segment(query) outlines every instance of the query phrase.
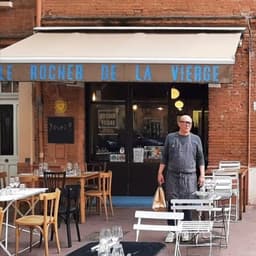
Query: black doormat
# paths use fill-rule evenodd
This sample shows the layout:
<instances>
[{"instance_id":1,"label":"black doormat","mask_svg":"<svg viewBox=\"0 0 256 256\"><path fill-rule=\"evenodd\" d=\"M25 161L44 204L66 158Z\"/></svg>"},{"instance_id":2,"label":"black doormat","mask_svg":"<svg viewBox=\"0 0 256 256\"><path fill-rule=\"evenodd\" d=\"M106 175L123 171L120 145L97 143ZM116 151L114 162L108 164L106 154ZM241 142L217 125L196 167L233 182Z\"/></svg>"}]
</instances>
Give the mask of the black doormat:
<instances>
[{"instance_id":1,"label":"black doormat","mask_svg":"<svg viewBox=\"0 0 256 256\"><path fill-rule=\"evenodd\" d=\"M165 244L158 242L120 242L122 243L125 255L129 253L133 256L155 256L161 249L165 247ZM66 255L67 256L97 256L97 251L91 251L91 248L97 244L99 242L92 242Z\"/></svg>"}]
</instances>

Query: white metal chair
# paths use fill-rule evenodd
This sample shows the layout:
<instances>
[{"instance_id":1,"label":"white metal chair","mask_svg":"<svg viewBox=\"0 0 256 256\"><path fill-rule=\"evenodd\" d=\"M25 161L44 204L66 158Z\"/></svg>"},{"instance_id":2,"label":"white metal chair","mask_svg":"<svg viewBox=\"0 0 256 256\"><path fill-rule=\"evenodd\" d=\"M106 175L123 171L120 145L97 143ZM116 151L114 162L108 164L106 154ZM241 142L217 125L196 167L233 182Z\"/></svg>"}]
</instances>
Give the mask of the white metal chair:
<instances>
[{"instance_id":1,"label":"white metal chair","mask_svg":"<svg viewBox=\"0 0 256 256\"><path fill-rule=\"evenodd\" d=\"M183 246L194 246L203 245L199 241L199 237L206 234L209 234L209 242L204 245L209 245L209 255L212 255L212 234L213 226L214 222L211 220L214 214L217 209L214 204L214 200L212 196L208 198L196 199L171 199L171 209L175 212L182 210L192 210L198 212L198 220L186 221L181 221L181 230L176 238L176 242L180 245L180 240L182 233L188 233L193 235L195 242L189 244L187 243ZM202 220L202 213L208 213L209 219L207 220ZM180 254L179 250L177 255L181 255ZM181 246L177 246L178 249Z\"/></svg>"},{"instance_id":2,"label":"white metal chair","mask_svg":"<svg viewBox=\"0 0 256 256\"><path fill-rule=\"evenodd\" d=\"M177 237L181 231L181 221L184 217L184 213L163 212L151 211L136 210L135 213L135 218L137 218L137 223L133 225L133 229L136 230L136 243L138 240L140 231L144 230L145 231L158 231L175 232ZM176 256L180 255L179 242L178 238L177 240L176 238L175 251L174 256ZM166 221L168 220L174 220L175 224L176 225L167 225ZM146 222L142 224L142 221L146 221ZM156 223L157 219L158 220L160 221Z\"/></svg>"},{"instance_id":3,"label":"white metal chair","mask_svg":"<svg viewBox=\"0 0 256 256\"><path fill-rule=\"evenodd\" d=\"M185 232L193 235L196 234L209 234L209 256L213 255L212 254L212 235L213 225L213 221L181 221L181 231L176 233L176 237L177 251L175 255L180 256L181 256L180 247L181 234ZM186 246L191 246L191 244L183 244ZM197 241L196 244L192 244L192 246L194 245L198 245Z\"/></svg>"},{"instance_id":4,"label":"white metal chair","mask_svg":"<svg viewBox=\"0 0 256 256\"><path fill-rule=\"evenodd\" d=\"M213 176L214 184L215 184L214 189L214 194L216 198L215 203L214 220L215 225L213 226L216 228L222 228L224 231L224 235L226 246L228 245L229 235L230 223L232 199L232 178L228 176ZM223 225L218 225L218 223L220 223Z\"/></svg>"},{"instance_id":5,"label":"white metal chair","mask_svg":"<svg viewBox=\"0 0 256 256\"><path fill-rule=\"evenodd\" d=\"M238 161L220 161L219 164L219 169L216 169L212 171L213 176L230 176L232 179L232 197L235 199L232 199L236 202L232 203L232 212L234 213L231 213L232 220L237 221L239 218L239 212L240 196L240 192L239 188L240 186L239 182L240 162Z\"/></svg>"}]
</instances>

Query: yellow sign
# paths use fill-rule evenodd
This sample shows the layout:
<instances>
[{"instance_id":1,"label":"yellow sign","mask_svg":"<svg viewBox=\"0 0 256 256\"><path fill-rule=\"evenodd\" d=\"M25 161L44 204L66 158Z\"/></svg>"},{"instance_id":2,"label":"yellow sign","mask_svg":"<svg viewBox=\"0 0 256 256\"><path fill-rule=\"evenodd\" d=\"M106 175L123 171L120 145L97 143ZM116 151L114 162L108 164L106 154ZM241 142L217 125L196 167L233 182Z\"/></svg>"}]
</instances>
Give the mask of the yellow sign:
<instances>
[{"instance_id":1,"label":"yellow sign","mask_svg":"<svg viewBox=\"0 0 256 256\"><path fill-rule=\"evenodd\" d=\"M60 113L58 114L65 113L67 109L67 102L63 100L56 100L55 103L55 113Z\"/></svg>"}]
</instances>

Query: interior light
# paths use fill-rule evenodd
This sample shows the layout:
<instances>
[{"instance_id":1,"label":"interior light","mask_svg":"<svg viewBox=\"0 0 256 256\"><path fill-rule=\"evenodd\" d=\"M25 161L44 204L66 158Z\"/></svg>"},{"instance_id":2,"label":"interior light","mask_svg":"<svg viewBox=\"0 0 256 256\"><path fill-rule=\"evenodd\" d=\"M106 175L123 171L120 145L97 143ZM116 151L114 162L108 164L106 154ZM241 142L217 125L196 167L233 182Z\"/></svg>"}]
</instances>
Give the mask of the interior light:
<instances>
[{"instance_id":1,"label":"interior light","mask_svg":"<svg viewBox=\"0 0 256 256\"><path fill-rule=\"evenodd\" d=\"M177 99L180 95L180 94L179 90L175 88L171 88L171 99Z\"/></svg>"},{"instance_id":2,"label":"interior light","mask_svg":"<svg viewBox=\"0 0 256 256\"><path fill-rule=\"evenodd\" d=\"M138 109L138 105L137 104L133 104L132 107L133 111L136 111Z\"/></svg>"},{"instance_id":3,"label":"interior light","mask_svg":"<svg viewBox=\"0 0 256 256\"><path fill-rule=\"evenodd\" d=\"M179 100L175 102L175 107L179 110L181 111L184 106L184 102L180 100Z\"/></svg>"},{"instance_id":4,"label":"interior light","mask_svg":"<svg viewBox=\"0 0 256 256\"><path fill-rule=\"evenodd\" d=\"M94 91L92 94L92 101L95 102L96 100L96 93Z\"/></svg>"},{"instance_id":5,"label":"interior light","mask_svg":"<svg viewBox=\"0 0 256 256\"><path fill-rule=\"evenodd\" d=\"M163 107L158 107L157 109L160 111L164 110L163 109Z\"/></svg>"}]
</instances>

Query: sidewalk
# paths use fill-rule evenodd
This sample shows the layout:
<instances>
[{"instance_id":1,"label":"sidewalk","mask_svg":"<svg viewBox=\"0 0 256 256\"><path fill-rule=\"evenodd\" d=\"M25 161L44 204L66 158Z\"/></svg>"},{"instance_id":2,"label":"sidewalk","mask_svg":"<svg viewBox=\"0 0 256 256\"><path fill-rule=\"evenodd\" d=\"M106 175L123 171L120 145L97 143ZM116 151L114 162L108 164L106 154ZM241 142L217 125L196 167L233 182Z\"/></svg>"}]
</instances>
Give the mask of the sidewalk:
<instances>
[{"instance_id":1,"label":"sidewalk","mask_svg":"<svg viewBox=\"0 0 256 256\"><path fill-rule=\"evenodd\" d=\"M80 242L76 241L76 231L73 224L72 227L72 241L73 245L72 248L67 248L66 227L62 222L59 232L61 244L61 255L65 255L74 250L89 242L98 240L98 235L101 228L106 227L111 227L116 224L122 225L124 233L124 241L135 241L135 232L132 228L134 221L135 223L134 214L135 210L142 209L150 210L150 208L131 207L127 208L119 208L115 207L114 209L115 217L110 217L109 222L105 220L104 213L100 216L96 215L91 215L87 216L86 223L80 226L81 237L82 241ZM255 236L256 238L256 206L247 206L247 211L243 215L243 220L241 221L231 223L230 232L230 239L228 248L221 248L214 247L213 252L213 256L254 256L256 249ZM163 232L149 232L145 231L140 233L139 241L150 241L163 242L166 234ZM192 255L195 256L201 256L208 255L208 248L182 248L182 256ZM173 255L174 244L169 244L157 255L160 256ZM37 256L43 254L43 243L40 248L37 247L33 248L31 253L26 252L21 255ZM58 255L55 246L55 241L49 241L49 247L50 255ZM27 234L20 234L23 238L23 244L25 240L27 245L29 240ZM10 232L13 237L11 245L14 251L14 242L15 244L14 232ZM0 255L4 255L2 251L0 251Z\"/></svg>"}]
</instances>

